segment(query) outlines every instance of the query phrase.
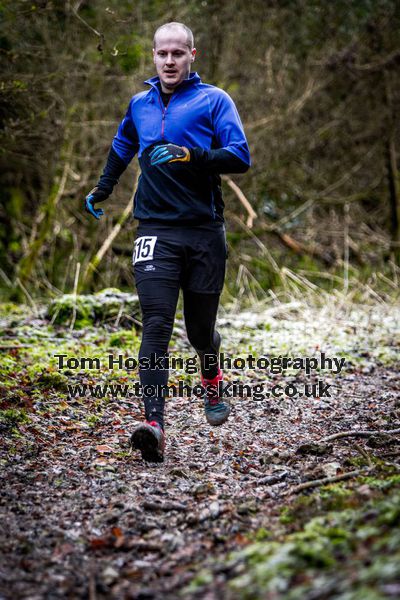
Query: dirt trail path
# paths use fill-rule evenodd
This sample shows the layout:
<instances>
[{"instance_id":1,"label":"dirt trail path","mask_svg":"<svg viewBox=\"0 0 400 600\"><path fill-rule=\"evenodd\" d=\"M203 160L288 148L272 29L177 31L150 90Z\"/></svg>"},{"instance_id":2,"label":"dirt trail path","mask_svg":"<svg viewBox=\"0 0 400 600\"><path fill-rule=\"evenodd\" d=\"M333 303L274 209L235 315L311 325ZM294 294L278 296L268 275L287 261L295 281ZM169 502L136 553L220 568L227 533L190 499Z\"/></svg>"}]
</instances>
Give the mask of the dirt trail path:
<instances>
[{"instance_id":1,"label":"dirt trail path","mask_svg":"<svg viewBox=\"0 0 400 600\"><path fill-rule=\"evenodd\" d=\"M161 465L148 465L128 449L128 438L136 422L142 420L139 401L125 399L66 398L54 367L46 377L31 366L32 350L12 348L4 353L10 379L4 390L2 427L0 504L2 565L0 569L1 598L41 599L46 598L176 598L180 596L207 599L227 597L226 580L232 576L227 556L230 551L244 548L265 530L279 533L282 528L282 506L288 506L297 495L289 493L301 482L342 474L358 468L369 469L372 459L393 462L399 450L399 435L386 440L348 437L315 449L300 446L344 430L390 430L400 428L400 417L398 364L391 359L386 366L361 346L357 353L365 356L351 362L348 348L344 348L349 364L339 375L323 374L324 382L331 385L331 398L272 399L261 400L234 398L232 418L223 426L215 429L206 424L200 400L176 399L168 401L166 425L167 437L166 461ZM26 324L4 329L5 346L24 337L37 345L33 332L40 329L40 322L30 321L28 333ZM273 382L300 385L305 381L304 373L270 375ZM253 384L266 376L256 370L249 374L230 371L227 378L250 377ZM187 587L204 566L212 573L212 579ZM386 351L397 347L389 333L379 346ZM251 324L241 334L244 346L252 339ZM226 335L234 323L226 314L221 326ZM83 337L65 333L64 341L82 343ZM270 337L271 344L285 324L279 321ZM175 348L184 347L185 342L178 329ZM32 394L32 381L43 381L38 393ZM96 332L91 343L107 334ZM377 329L370 329L372 342ZM90 381L87 375L81 376L80 381Z\"/></svg>"}]
</instances>

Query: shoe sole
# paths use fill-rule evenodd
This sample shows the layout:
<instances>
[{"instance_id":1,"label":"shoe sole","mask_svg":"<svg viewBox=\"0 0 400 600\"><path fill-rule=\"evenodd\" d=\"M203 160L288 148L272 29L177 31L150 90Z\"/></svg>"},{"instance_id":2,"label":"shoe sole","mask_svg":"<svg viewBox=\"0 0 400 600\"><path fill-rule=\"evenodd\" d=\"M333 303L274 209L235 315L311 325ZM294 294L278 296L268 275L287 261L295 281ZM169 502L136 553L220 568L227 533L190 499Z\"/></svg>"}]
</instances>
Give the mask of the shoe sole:
<instances>
[{"instance_id":1,"label":"shoe sole","mask_svg":"<svg viewBox=\"0 0 400 600\"><path fill-rule=\"evenodd\" d=\"M210 419L206 412L206 419L209 424L213 426L217 426L221 425L227 421L231 412L230 406L229 409L227 413L222 419L218 420L219 419L212 420L212 417L210 421Z\"/></svg>"},{"instance_id":2,"label":"shoe sole","mask_svg":"<svg viewBox=\"0 0 400 600\"><path fill-rule=\"evenodd\" d=\"M145 461L161 463L164 459L163 454L159 452L158 445L158 441L154 435L150 431L146 429L139 429L132 434L130 443L132 447L141 451L142 457Z\"/></svg>"}]
</instances>

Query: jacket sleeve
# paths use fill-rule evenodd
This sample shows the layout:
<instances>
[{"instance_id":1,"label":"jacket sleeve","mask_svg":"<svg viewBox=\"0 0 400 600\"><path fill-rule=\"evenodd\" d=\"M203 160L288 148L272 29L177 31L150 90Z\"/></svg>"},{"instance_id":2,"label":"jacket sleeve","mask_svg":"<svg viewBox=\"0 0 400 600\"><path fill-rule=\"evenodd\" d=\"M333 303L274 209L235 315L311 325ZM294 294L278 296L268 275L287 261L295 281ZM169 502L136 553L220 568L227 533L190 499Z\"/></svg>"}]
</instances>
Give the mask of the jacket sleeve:
<instances>
[{"instance_id":1,"label":"jacket sleeve","mask_svg":"<svg viewBox=\"0 0 400 600\"><path fill-rule=\"evenodd\" d=\"M129 105L128 109L124 118L121 122L112 143L112 147L116 153L125 164L127 166L139 149L139 141L137 131L133 119L132 114L133 98Z\"/></svg>"},{"instance_id":2,"label":"jacket sleeve","mask_svg":"<svg viewBox=\"0 0 400 600\"><path fill-rule=\"evenodd\" d=\"M111 146L108 156L107 161L102 174L98 182L96 187L100 190L105 191L109 196L112 192L114 187L118 182L120 176L125 170L127 166L123 160L119 156Z\"/></svg>"},{"instance_id":3,"label":"jacket sleeve","mask_svg":"<svg viewBox=\"0 0 400 600\"><path fill-rule=\"evenodd\" d=\"M208 150L196 147L191 149L191 158L195 164L203 167L208 171L221 174L226 173L242 173L248 170L251 164L249 148L238 112L233 101L227 93L219 89L219 94L213 99L211 99L211 112L214 130L214 144L217 148Z\"/></svg>"},{"instance_id":4,"label":"jacket sleeve","mask_svg":"<svg viewBox=\"0 0 400 600\"><path fill-rule=\"evenodd\" d=\"M98 182L96 187L110 195L114 187L118 182L120 176L124 172L130 161L136 153L139 147L137 132L133 121L131 112L132 104L132 100L124 118L121 122L112 143L103 172Z\"/></svg>"}]
</instances>

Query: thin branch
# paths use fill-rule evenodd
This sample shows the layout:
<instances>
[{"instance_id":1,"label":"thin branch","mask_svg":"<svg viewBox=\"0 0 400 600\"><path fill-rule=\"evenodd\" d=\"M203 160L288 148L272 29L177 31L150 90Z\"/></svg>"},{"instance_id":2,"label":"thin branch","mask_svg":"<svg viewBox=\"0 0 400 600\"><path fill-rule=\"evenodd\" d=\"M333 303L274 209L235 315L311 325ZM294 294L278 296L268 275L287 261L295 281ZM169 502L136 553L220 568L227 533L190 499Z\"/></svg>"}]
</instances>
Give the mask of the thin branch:
<instances>
[{"instance_id":1,"label":"thin branch","mask_svg":"<svg viewBox=\"0 0 400 600\"><path fill-rule=\"evenodd\" d=\"M247 232L250 237L252 237L255 242L260 249L263 254L267 257L272 267L275 272L280 273L280 269L278 265L265 245L241 219L236 215L232 213L232 218Z\"/></svg>"},{"instance_id":2,"label":"thin branch","mask_svg":"<svg viewBox=\"0 0 400 600\"><path fill-rule=\"evenodd\" d=\"M36 304L33 299L31 295L29 293L27 289L22 282L18 276L15 281L15 282L21 289L26 296L29 302L30 303L35 314L35 316L38 316L39 314Z\"/></svg>"},{"instance_id":3,"label":"thin branch","mask_svg":"<svg viewBox=\"0 0 400 600\"><path fill-rule=\"evenodd\" d=\"M391 66L397 65L400 61L400 50L395 50L390 54L382 60L364 64L350 64L349 67L355 69L359 71L380 72L384 69Z\"/></svg>"},{"instance_id":4,"label":"thin branch","mask_svg":"<svg viewBox=\"0 0 400 600\"><path fill-rule=\"evenodd\" d=\"M357 163L337 181L327 187L323 191L318 192L317 196L325 196L340 187L345 183L364 165L366 161L376 149L378 145L371 147L363 156L361 160Z\"/></svg>"},{"instance_id":5,"label":"thin branch","mask_svg":"<svg viewBox=\"0 0 400 600\"><path fill-rule=\"evenodd\" d=\"M295 209L289 214L283 217L277 221L274 225L276 228L280 228L285 224L291 221L303 212L311 208L315 204L315 199L311 198L306 201L300 206Z\"/></svg>"},{"instance_id":6,"label":"thin branch","mask_svg":"<svg viewBox=\"0 0 400 600\"><path fill-rule=\"evenodd\" d=\"M247 199L245 195L240 188L229 176L223 175L222 178L234 192L248 213L248 217L246 221L246 225L251 229L253 226L253 221L257 218L257 214L252 207L250 203Z\"/></svg>"},{"instance_id":7,"label":"thin branch","mask_svg":"<svg viewBox=\"0 0 400 600\"><path fill-rule=\"evenodd\" d=\"M287 495L297 493L305 489L321 486L356 477L361 474L370 472L374 467L369 467L364 469L360 469L352 471L338 475L315 480L307 481L294 487L290 489L283 495Z\"/></svg>"},{"instance_id":8,"label":"thin branch","mask_svg":"<svg viewBox=\"0 0 400 600\"><path fill-rule=\"evenodd\" d=\"M274 223L269 223L267 224L261 223L261 229L267 232L275 235L289 248L297 254L306 254L317 257L329 266L333 264L333 259L328 252L318 247L317 244L306 245L303 243L299 242L287 233L283 231Z\"/></svg>"},{"instance_id":9,"label":"thin branch","mask_svg":"<svg viewBox=\"0 0 400 600\"><path fill-rule=\"evenodd\" d=\"M367 460L369 466L372 467L373 465L371 458L367 451L362 448L359 444L355 443L353 445L356 450Z\"/></svg>"},{"instance_id":10,"label":"thin branch","mask_svg":"<svg viewBox=\"0 0 400 600\"><path fill-rule=\"evenodd\" d=\"M104 38L103 34L99 32L95 29L81 17L78 13L79 5L77 7L71 6L72 13L76 16L76 18L80 21L89 29L96 35L101 38L102 41Z\"/></svg>"},{"instance_id":11,"label":"thin branch","mask_svg":"<svg viewBox=\"0 0 400 600\"><path fill-rule=\"evenodd\" d=\"M5 283L8 287L12 287L12 282L10 279L2 269L0 267L0 275L2 279L3 279Z\"/></svg>"},{"instance_id":12,"label":"thin branch","mask_svg":"<svg viewBox=\"0 0 400 600\"><path fill-rule=\"evenodd\" d=\"M266 126L282 120L289 115L299 113L304 107L307 101L317 92L327 84L326 80L322 83L317 84L314 79L310 78L307 82L304 92L300 96L290 103L286 109L279 113L270 115L249 123L245 123L245 129L248 130Z\"/></svg>"}]
</instances>

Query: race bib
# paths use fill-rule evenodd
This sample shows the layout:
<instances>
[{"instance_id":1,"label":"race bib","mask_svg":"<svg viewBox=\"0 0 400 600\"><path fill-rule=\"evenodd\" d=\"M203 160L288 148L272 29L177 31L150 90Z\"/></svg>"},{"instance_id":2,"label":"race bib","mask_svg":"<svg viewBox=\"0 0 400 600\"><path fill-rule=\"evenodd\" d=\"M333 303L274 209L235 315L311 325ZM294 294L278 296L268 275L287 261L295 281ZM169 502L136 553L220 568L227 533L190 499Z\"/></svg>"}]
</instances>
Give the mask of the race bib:
<instances>
[{"instance_id":1,"label":"race bib","mask_svg":"<svg viewBox=\"0 0 400 600\"><path fill-rule=\"evenodd\" d=\"M157 239L157 236L143 236L136 239L134 245L133 262L134 266L138 262L152 260L153 258L154 250Z\"/></svg>"}]
</instances>

